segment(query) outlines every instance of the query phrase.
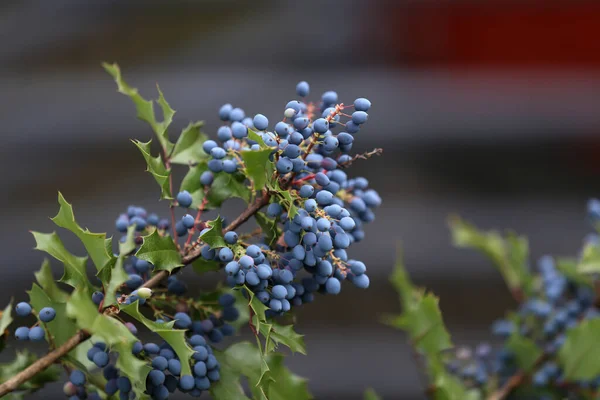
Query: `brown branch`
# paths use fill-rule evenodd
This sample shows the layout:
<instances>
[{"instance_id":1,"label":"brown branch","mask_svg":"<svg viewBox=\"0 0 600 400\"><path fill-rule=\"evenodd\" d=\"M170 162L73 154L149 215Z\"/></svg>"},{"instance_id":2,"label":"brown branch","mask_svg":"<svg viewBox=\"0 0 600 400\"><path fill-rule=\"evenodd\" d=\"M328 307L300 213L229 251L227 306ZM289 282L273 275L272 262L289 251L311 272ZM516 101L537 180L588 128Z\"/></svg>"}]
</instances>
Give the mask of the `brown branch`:
<instances>
[{"instance_id":1,"label":"brown branch","mask_svg":"<svg viewBox=\"0 0 600 400\"><path fill-rule=\"evenodd\" d=\"M84 330L80 330L72 337L60 347L41 358L22 371L0 385L0 397L17 389L23 383L27 381L53 364L62 357L66 355L80 343L90 338L90 334ZM257 212L263 207L269 203L270 195L266 190L259 198L239 215L236 219L223 229L223 233L229 232L235 229L247 221ZM146 282L142 287L151 288L157 285L160 281L168 276L168 272L163 270L159 272ZM182 259L184 266L190 264L201 256L201 248L196 248Z\"/></svg>"},{"instance_id":2,"label":"brown branch","mask_svg":"<svg viewBox=\"0 0 600 400\"><path fill-rule=\"evenodd\" d=\"M27 381L56 362L59 359L67 354L79 344L90 337L89 333L82 330L80 330L72 337L60 347L44 356L16 375L12 377L0 385L0 397L15 390L23 383Z\"/></svg>"}]
</instances>

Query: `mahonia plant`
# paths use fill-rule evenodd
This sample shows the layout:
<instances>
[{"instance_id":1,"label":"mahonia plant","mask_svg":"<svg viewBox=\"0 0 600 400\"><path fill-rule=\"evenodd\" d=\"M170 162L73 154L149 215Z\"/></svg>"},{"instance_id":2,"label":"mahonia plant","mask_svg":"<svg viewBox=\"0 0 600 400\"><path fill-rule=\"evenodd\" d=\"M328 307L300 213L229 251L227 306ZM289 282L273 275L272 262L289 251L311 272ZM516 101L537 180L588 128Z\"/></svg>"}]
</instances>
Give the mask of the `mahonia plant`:
<instances>
[{"instance_id":1,"label":"mahonia plant","mask_svg":"<svg viewBox=\"0 0 600 400\"><path fill-rule=\"evenodd\" d=\"M156 155L151 142L133 141L146 161L147 169L159 185L161 197L169 203L165 218L132 205L116 221L116 229L122 236L115 242L104 233L93 233L77 224L72 206L59 194L59 212L51 221L72 233L83 243L88 255L78 257L67 250L58 234L32 232L39 249L65 265L62 279L54 281L49 260L45 260L28 295L30 300L20 302L13 308L21 326L11 330L13 304L9 304L0 316L1 346L11 334L21 341L46 342L51 351L40 359L30 352L18 352L14 361L0 366L0 397L21 398L60 378L57 364L61 364L69 375L63 391L70 399L118 398L123 399L166 399L178 390L197 398L208 391L214 399L310 399L306 381L285 368L279 348L286 347L293 352L306 354L303 336L293 330L291 313L294 308L313 301L318 294L338 295L345 280L364 290L370 285L365 264L348 256L348 247L364 238L364 224L374 221L374 211L382 202L365 178L349 178L344 170L356 160L380 154L380 149L353 156L349 155L355 136L367 120L371 101L358 97L351 106L339 102L336 92L326 91L318 102L308 102L309 84L301 81L295 89L299 99L287 102L281 119L274 126L262 113L249 118L243 110L226 103L217 113L223 124L212 141L202 131L202 122L190 123L173 143L168 131L175 113L158 88L162 122L156 119L153 101L145 100L136 90L125 83L117 65L103 65L114 78L120 92L132 98L139 118L149 123L156 136L160 153ZM188 265L199 274L219 270L227 278L211 292L189 293L180 271ZM222 214L208 221L204 213L219 209L226 200L236 197L248 204L235 219ZM222 342L247 325L257 342L242 341L226 346ZM189 169L178 188L173 180L172 170L176 164ZM240 231L242 225L254 218L257 228ZM89 280L87 267L90 260L95 268L95 279Z\"/></svg>"},{"instance_id":2,"label":"mahonia plant","mask_svg":"<svg viewBox=\"0 0 600 400\"><path fill-rule=\"evenodd\" d=\"M403 311L401 315L385 319L390 325L406 331L429 382L426 392L429 398L451 400L479 400L522 399L527 400L600 399L600 298L598 290L600 286L600 200L591 200L588 205L588 215L596 232L585 237L583 248L576 258L544 256L539 259L535 270L529 267L527 239L512 232L501 234L495 231L484 232L457 217L449 219L454 244L459 247L477 249L489 258L503 277L518 307L492 323L491 332L493 338L476 346L454 346L444 325L437 298L412 284L402 264L398 263L391 280L400 295Z\"/></svg>"}]
</instances>

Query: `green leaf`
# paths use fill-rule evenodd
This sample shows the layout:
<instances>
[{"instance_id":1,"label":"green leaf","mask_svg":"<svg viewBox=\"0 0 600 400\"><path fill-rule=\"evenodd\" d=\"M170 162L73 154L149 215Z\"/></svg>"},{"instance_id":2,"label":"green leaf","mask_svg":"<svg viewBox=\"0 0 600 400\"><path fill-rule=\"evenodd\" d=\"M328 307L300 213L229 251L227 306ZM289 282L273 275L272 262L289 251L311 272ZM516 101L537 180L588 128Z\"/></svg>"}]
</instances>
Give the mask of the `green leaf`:
<instances>
[{"instance_id":1,"label":"green leaf","mask_svg":"<svg viewBox=\"0 0 600 400\"><path fill-rule=\"evenodd\" d=\"M221 266L219 262L212 260L206 260L201 257L192 263L192 268L196 273L201 274L208 272L216 271L220 270Z\"/></svg>"},{"instance_id":2,"label":"green leaf","mask_svg":"<svg viewBox=\"0 0 600 400\"><path fill-rule=\"evenodd\" d=\"M60 239L56 233L46 234L36 232L32 232L37 244L35 249L47 252L47 253L63 263L65 267L63 277L59 280L75 288L82 288L91 289L91 285L86 273L86 267L87 257L77 257L68 252Z\"/></svg>"},{"instance_id":3,"label":"green leaf","mask_svg":"<svg viewBox=\"0 0 600 400\"><path fill-rule=\"evenodd\" d=\"M380 398L374 390L375 389L369 388L365 391L364 396L364 400L380 400Z\"/></svg>"},{"instance_id":4,"label":"green leaf","mask_svg":"<svg viewBox=\"0 0 600 400\"><path fill-rule=\"evenodd\" d=\"M466 388L462 382L448 372L440 358L429 358L429 371L431 386L434 389L433 394L433 398L437 400L480 400L481 396L478 390L473 391Z\"/></svg>"},{"instance_id":5,"label":"green leaf","mask_svg":"<svg viewBox=\"0 0 600 400\"><path fill-rule=\"evenodd\" d=\"M160 156L154 157L151 154L151 148L150 150L151 141L144 143L137 140L131 141L138 147L147 163L147 171L151 173L161 188L161 199L173 199L170 187L169 178L171 170L166 168Z\"/></svg>"},{"instance_id":6,"label":"green leaf","mask_svg":"<svg viewBox=\"0 0 600 400\"><path fill-rule=\"evenodd\" d=\"M267 183L268 189L279 197L280 203L286 210L290 219L295 217L298 213L298 210L295 204L295 198L289 190L285 190L281 189L278 183L269 181Z\"/></svg>"},{"instance_id":7,"label":"green leaf","mask_svg":"<svg viewBox=\"0 0 600 400\"><path fill-rule=\"evenodd\" d=\"M408 334L414 347L422 352L428 357L437 357L439 353L452 347L450 336L445 327L439 307L437 298L430 294L424 294L413 286L409 279L403 264L399 260L396 265L395 269L391 278L392 283L399 294L402 302L403 310L402 314L398 317L387 322L397 328L405 330Z\"/></svg>"},{"instance_id":8,"label":"green leaf","mask_svg":"<svg viewBox=\"0 0 600 400\"><path fill-rule=\"evenodd\" d=\"M189 361L194 353L187 343L185 335L186 330L174 329L173 327L174 321L167 323L158 323L148 319L140 313L137 301L132 304L124 306L121 306L121 310L143 324L146 328L162 337L173 349L181 361L182 375L190 375L192 374Z\"/></svg>"},{"instance_id":9,"label":"green leaf","mask_svg":"<svg viewBox=\"0 0 600 400\"><path fill-rule=\"evenodd\" d=\"M200 234L200 239L205 243L209 245L211 249L226 247L228 247L223 237L222 229L222 224L223 220L219 215L215 220L207 222L209 229L201 235Z\"/></svg>"},{"instance_id":10,"label":"green leaf","mask_svg":"<svg viewBox=\"0 0 600 400\"><path fill-rule=\"evenodd\" d=\"M167 129L171 123L175 112L171 108L164 98L163 94L157 86L159 94L158 102L163 112L163 122L157 122L155 114L152 100L146 100L139 94L137 89L131 87L123 80L119 66L116 64L103 63L103 66L108 73L113 76L118 87L118 91L123 94L129 96L136 106L138 119L148 122L156 134L161 145L165 149L167 154L172 153L173 145L168 138Z\"/></svg>"},{"instance_id":11,"label":"green leaf","mask_svg":"<svg viewBox=\"0 0 600 400\"><path fill-rule=\"evenodd\" d=\"M131 379L134 391L138 398L146 398L144 394L146 377L151 369L145 361L139 359L132 354L132 348L134 343L138 340L129 330L124 324L112 317L99 313L91 299L91 295L88 291L75 289L67 305L66 311L68 316L76 321L78 327L87 331L91 334L98 337L103 341L108 344L111 350L119 354L116 366L127 376Z\"/></svg>"},{"instance_id":12,"label":"green leaf","mask_svg":"<svg viewBox=\"0 0 600 400\"><path fill-rule=\"evenodd\" d=\"M249 203L251 196L251 190L246 186L244 174L230 174L223 172L220 173L216 174L212 185L207 197L209 201L207 209L217 208L221 206L224 201L230 198L235 197L239 198Z\"/></svg>"},{"instance_id":13,"label":"green leaf","mask_svg":"<svg viewBox=\"0 0 600 400\"><path fill-rule=\"evenodd\" d=\"M14 360L0 364L0 382L4 382L25 369L34 362L35 362L37 358L34 354L27 351L17 351ZM56 381L60 378L60 373L57 366L53 365L37 374L31 379L23 383L14 394L24 396L42 388L44 384Z\"/></svg>"},{"instance_id":14,"label":"green leaf","mask_svg":"<svg viewBox=\"0 0 600 400\"><path fill-rule=\"evenodd\" d=\"M258 224L261 228L264 236L265 236L265 241L267 245L272 246L277 242L282 233L276 218L270 218L265 214L261 212L257 212L254 216Z\"/></svg>"},{"instance_id":15,"label":"green leaf","mask_svg":"<svg viewBox=\"0 0 600 400\"><path fill-rule=\"evenodd\" d=\"M293 353L298 352L302 354L306 355L306 347L303 339L304 335L299 334L293 330L293 325L280 325L277 323L273 322L271 330L270 335L271 340L278 344L281 344L289 348Z\"/></svg>"},{"instance_id":16,"label":"green leaf","mask_svg":"<svg viewBox=\"0 0 600 400\"><path fill-rule=\"evenodd\" d=\"M591 287L593 286L593 279L590 275L586 270L591 265L580 264L576 259L572 258L557 258L555 261L557 269L570 281L575 283L579 285ZM599 266L600 264L600 258L599 261Z\"/></svg>"},{"instance_id":17,"label":"green leaf","mask_svg":"<svg viewBox=\"0 0 600 400\"><path fill-rule=\"evenodd\" d=\"M259 191L264 188L268 178L272 175L274 168L273 163L268 159L272 153L272 149L262 149L264 150L250 151L242 151L241 156L245 166L248 176L254 184L254 189Z\"/></svg>"},{"instance_id":18,"label":"green leaf","mask_svg":"<svg viewBox=\"0 0 600 400\"><path fill-rule=\"evenodd\" d=\"M165 270L169 272L173 271L176 268L183 266L181 259L181 255L177 249L171 237L167 236L160 236L155 229L150 235L143 237L143 242L136 254L137 258L147 261L154 265L155 270Z\"/></svg>"},{"instance_id":19,"label":"green leaf","mask_svg":"<svg viewBox=\"0 0 600 400\"><path fill-rule=\"evenodd\" d=\"M536 363L542 355L542 350L538 347L534 341L529 338L522 336L518 332L514 332L509 338L505 346L516 356L516 362L520 369L526 372L531 372Z\"/></svg>"},{"instance_id":20,"label":"green leaf","mask_svg":"<svg viewBox=\"0 0 600 400\"><path fill-rule=\"evenodd\" d=\"M72 205L68 203L59 191L58 200L60 207L58 214L51 220L58 226L69 230L75 234L80 239L84 245L97 270L100 270L111 261L112 255L108 252L105 244L106 240L106 233L93 233L86 229L81 228L76 222L73 210Z\"/></svg>"},{"instance_id":21,"label":"green leaf","mask_svg":"<svg viewBox=\"0 0 600 400\"><path fill-rule=\"evenodd\" d=\"M13 302L11 298L11 300L9 303L0 314L0 335L4 335L5 331L13 321L12 314L12 306Z\"/></svg>"},{"instance_id":22,"label":"green leaf","mask_svg":"<svg viewBox=\"0 0 600 400\"><path fill-rule=\"evenodd\" d=\"M249 385L255 399L282 400L300 400L313 399L308 390L306 380L291 373L283 364L283 355L279 353L271 353L266 360L266 364L275 380L261 383L261 376L263 372L261 367L263 356L258 348L247 342L241 342L231 346L223 352L215 351L216 356L221 366L221 373L227 377L211 387L211 394L216 398L230 399L221 395L229 394L228 390L233 392L231 399L246 399L245 395L240 395L239 377L243 376L248 379Z\"/></svg>"},{"instance_id":23,"label":"green leaf","mask_svg":"<svg viewBox=\"0 0 600 400\"><path fill-rule=\"evenodd\" d=\"M257 142L260 148L263 149L269 148L268 144L267 146L266 144L262 138L262 136L258 135L258 133L253 130L249 128L248 129L248 139Z\"/></svg>"},{"instance_id":24,"label":"green leaf","mask_svg":"<svg viewBox=\"0 0 600 400\"><path fill-rule=\"evenodd\" d=\"M491 260L502 275L507 285L513 292L522 291L527 294L530 294L533 288L533 280L528 267L528 243L526 238L510 232L503 237L497 232L493 231L484 232L479 230L474 226L464 221L458 217L452 217L449 222L453 240L455 246L462 248L472 248L480 251Z\"/></svg>"},{"instance_id":25,"label":"green leaf","mask_svg":"<svg viewBox=\"0 0 600 400\"><path fill-rule=\"evenodd\" d=\"M61 303L65 303L69 299L69 294L62 290L56 285L52 272L49 260L45 258L42 264L41 269L34 274L37 282L42 288L49 298L53 301Z\"/></svg>"},{"instance_id":26,"label":"green leaf","mask_svg":"<svg viewBox=\"0 0 600 400\"><path fill-rule=\"evenodd\" d=\"M191 163L196 163L205 161L209 158L202 148L203 143L209 138L199 130L203 127L203 122L199 121L199 122L190 123L186 128L184 128L175 145L171 157L171 163L187 165Z\"/></svg>"},{"instance_id":27,"label":"green leaf","mask_svg":"<svg viewBox=\"0 0 600 400\"><path fill-rule=\"evenodd\" d=\"M134 240L136 228L133 224L128 229L125 242L119 242L119 255L115 262L108 265L102 270L97 275L102 282L105 290L105 296L102 304L103 308L117 304L116 292L129 278L123 266L125 257L133 251L136 249L135 238Z\"/></svg>"},{"instance_id":28,"label":"green leaf","mask_svg":"<svg viewBox=\"0 0 600 400\"><path fill-rule=\"evenodd\" d=\"M31 290L28 293L32 307L38 312L45 307L53 307L56 311L56 317L50 322L44 324L47 329L47 333L53 337L56 346L61 346L76 333L77 327L73 320L68 317L66 311L66 303L52 300L44 291L41 287L34 283Z\"/></svg>"},{"instance_id":29,"label":"green leaf","mask_svg":"<svg viewBox=\"0 0 600 400\"><path fill-rule=\"evenodd\" d=\"M576 269L578 273L585 274L594 274L600 272L600 246L593 243L587 243L583 248L581 257Z\"/></svg>"},{"instance_id":30,"label":"green leaf","mask_svg":"<svg viewBox=\"0 0 600 400\"><path fill-rule=\"evenodd\" d=\"M590 320L584 320L575 327L567 331L566 335L566 339L559 351L558 358L560 364L564 372L565 378L570 381L591 380L600 375L600 346L598 346L598 339L600 336L600 319L592 319Z\"/></svg>"}]
</instances>

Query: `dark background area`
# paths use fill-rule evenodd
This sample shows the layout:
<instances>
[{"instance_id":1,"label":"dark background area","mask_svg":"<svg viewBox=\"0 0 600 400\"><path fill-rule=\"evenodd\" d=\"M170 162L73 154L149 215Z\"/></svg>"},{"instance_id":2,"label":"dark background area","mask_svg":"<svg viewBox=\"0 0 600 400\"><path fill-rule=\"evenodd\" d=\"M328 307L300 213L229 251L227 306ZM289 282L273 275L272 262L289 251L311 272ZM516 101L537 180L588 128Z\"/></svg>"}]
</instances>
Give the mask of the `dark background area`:
<instances>
[{"instance_id":1,"label":"dark background area","mask_svg":"<svg viewBox=\"0 0 600 400\"><path fill-rule=\"evenodd\" d=\"M155 98L157 81L176 113L172 133L196 119L206 120L206 132L214 136L219 125L217 109L226 102L276 119L287 101L294 98L296 81L309 80L314 97L334 88L346 104L363 95L374 102L368 124L357 136L356 152L383 147L383 156L355 164L349 174L366 176L385 200L363 242L353 247L353 257L366 261L372 285L367 292L346 285L340 296L323 298L299 312L297 329L305 334L310 356L290 356L288 365L307 378L317 399L360 399L365 388L372 385L385 399L422 398L422 387L403 334L378 323L382 313L399 311L397 299L387 280L395 261L397 245L402 242L406 264L414 279L441 296L441 306L456 343L475 343L488 337L488 325L512 304L498 273L478 254L452 248L446 224L448 214L457 213L484 228L511 228L530 237L532 264L542 253L574 254L588 230L584 217L587 198L599 194L600 58L600 4L589 1L501 1L315 0L293 1L195 0L145 1L6 0L0 3L0 168L1 173L0 228L0 302L5 305L12 296L22 301L43 258L27 230L52 231L54 227L48 218L57 212L56 191L60 190L73 205L79 222L95 231L113 232L115 217L131 203L165 214L168 204L157 202L158 192L130 138L149 140L152 131L136 117L130 100L116 92L114 81L100 68L101 61L119 62L126 80L148 98ZM233 201L224 212L232 218L241 205ZM58 396L59 385L35 398ZM190 280L199 287L212 285L190 275ZM62 267L53 261L56 277ZM66 241L76 251L76 241Z\"/></svg>"}]
</instances>

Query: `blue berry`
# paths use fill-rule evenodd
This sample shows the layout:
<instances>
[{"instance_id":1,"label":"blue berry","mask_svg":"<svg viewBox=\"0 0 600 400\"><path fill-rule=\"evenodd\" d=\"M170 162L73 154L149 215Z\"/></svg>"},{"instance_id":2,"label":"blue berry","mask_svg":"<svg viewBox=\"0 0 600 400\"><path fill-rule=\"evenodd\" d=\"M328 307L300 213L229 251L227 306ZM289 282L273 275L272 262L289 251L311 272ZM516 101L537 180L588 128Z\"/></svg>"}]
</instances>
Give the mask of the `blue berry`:
<instances>
[{"instance_id":1,"label":"blue berry","mask_svg":"<svg viewBox=\"0 0 600 400\"><path fill-rule=\"evenodd\" d=\"M109 362L109 355L103 351L99 351L94 354L93 359L94 364L100 368L103 368L107 366Z\"/></svg>"},{"instance_id":2,"label":"blue berry","mask_svg":"<svg viewBox=\"0 0 600 400\"><path fill-rule=\"evenodd\" d=\"M37 326L30 329L28 335L29 340L34 341L43 341L45 338L45 333L44 329L38 326Z\"/></svg>"},{"instance_id":3,"label":"blue berry","mask_svg":"<svg viewBox=\"0 0 600 400\"><path fill-rule=\"evenodd\" d=\"M28 303L24 302L21 302L16 305L15 310L16 314L19 316L24 317L28 316L31 312L32 308Z\"/></svg>"},{"instance_id":4,"label":"blue berry","mask_svg":"<svg viewBox=\"0 0 600 400\"><path fill-rule=\"evenodd\" d=\"M300 81L296 86L296 91L297 95L301 97L305 97L308 96L310 88L309 84L305 81Z\"/></svg>"},{"instance_id":5,"label":"blue berry","mask_svg":"<svg viewBox=\"0 0 600 400\"><path fill-rule=\"evenodd\" d=\"M357 98L354 102L355 109L356 111L360 111L367 112L371 106L371 102L368 99L364 98Z\"/></svg>"},{"instance_id":6,"label":"blue berry","mask_svg":"<svg viewBox=\"0 0 600 400\"><path fill-rule=\"evenodd\" d=\"M183 191L177 194L177 201L180 206L184 208L189 208L192 204L193 200L192 197L189 192L185 191Z\"/></svg>"},{"instance_id":7,"label":"blue berry","mask_svg":"<svg viewBox=\"0 0 600 400\"><path fill-rule=\"evenodd\" d=\"M328 91L324 93L323 92L322 99L323 103L327 105L332 105L336 104L338 100L338 96L336 92L334 91Z\"/></svg>"},{"instance_id":8,"label":"blue berry","mask_svg":"<svg viewBox=\"0 0 600 400\"><path fill-rule=\"evenodd\" d=\"M227 262L232 261L234 256L232 250L226 247L219 249L218 258L223 262Z\"/></svg>"},{"instance_id":9,"label":"blue berry","mask_svg":"<svg viewBox=\"0 0 600 400\"><path fill-rule=\"evenodd\" d=\"M352 122L357 125L360 125L366 122L368 118L368 114L366 112L362 111L355 111L352 115Z\"/></svg>"},{"instance_id":10,"label":"blue berry","mask_svg":"<svg viewBox=\"0 0 600 400\"><path fill-rule=\"evenodd\" d=\"M231 104L226 104L222 106L219 111L219 118L224 121L230 120L229 119L229 117L231 112L233 108Z\"/></svg>"},{"instance_id":11,"label":"blue berry","mask_svg":"<svg viewBox=\"0 0 600 400\"><path fill-rule=\"evenodd\" d=\"M182 375L179 381L179 387L184 391L188 391L193 389L195 385L194 377L190 375Z\"/></svg>"},{"instance_id":12,"label":"blue berry","mask_svg":"<svg viewBox=\"0 0 600 400\"><path fill-rule=\"evenodd\" d=\"M229 115L229 119L232 121L241 121L245 118L245 114L243 110L240 108L236 108L232 109Z\"/></svg>"},{"instance_id":13,"label":"blue berry","mask_svg":"<svg viewBox=\"0 0 600 400\"><path fill-rule=\"evenodd\" d=\"M86 377L84 373L82 371L78 370L73 370L70 375L69 381L72 383L76 386L82 386L84 385L86 381Z\"/></svg>"},{"instance_id":14,"label":"blue berry","mask_svg":"<svg viewBox=\"0 0 600 400\"><path fill-rule=\"evenodd\" d=\"M189 214L187 214L182 218L182 222L184 226L188 229L192 229L195 225L195 220L193 216Z\"/></svg>"},{"instance_id":15,"label":"blue berry","mask_svg":"<svg viewBox=\"0 0 600 400\"><path fill-rule=\"evenodd\" d=\"M329 130L329 122L324 118L319 118L313 123L313 127L314 131L318 133L323 134Z\"/></svg>"},{"instance_id":16,"label":"blue berry","mask_svg":"<svg viewBox=\"0 0 600 400\"><path fill-rule=\"evenodd\" d=\"M238 236L236 232L232 231L231 231L224 233L224 239L226 243L231 245L236 244L238 240Z\"/></svg>"},{"instance_id":17,"label":"blue berry","mask_svg":"<svg viewBox=\"0 0 600 400\"><path fill-rule=\"evenodd\" d=\"M269 123L268 118L261 114L256 114L253 119L253 124L255 128L259 130L263 130L267 129Z\"/></svg>"},{"instance_id":18,"label":"blue berry","mask_svg":"<svg viewBox=\"0 0 600 400\"><path fill-rule=\"evenodd\" d=\"M18 327L15 331L15 335L16 339L22 341L29 340L29 334L30 330L28 327L22 326L23 327Z\"/></svg>"},{"instance_id":19,"label":"blue berry","mask_svg":"<svg viewBox=\"0 0 600 400\"><path fill-rule=\"evenodd\" d=\"M200 183L203 185L208 186L212 185L212 184L214 180L214 174L210 171L205 171L201 174L200 179Z\"/></svg>"}]
</instances>

